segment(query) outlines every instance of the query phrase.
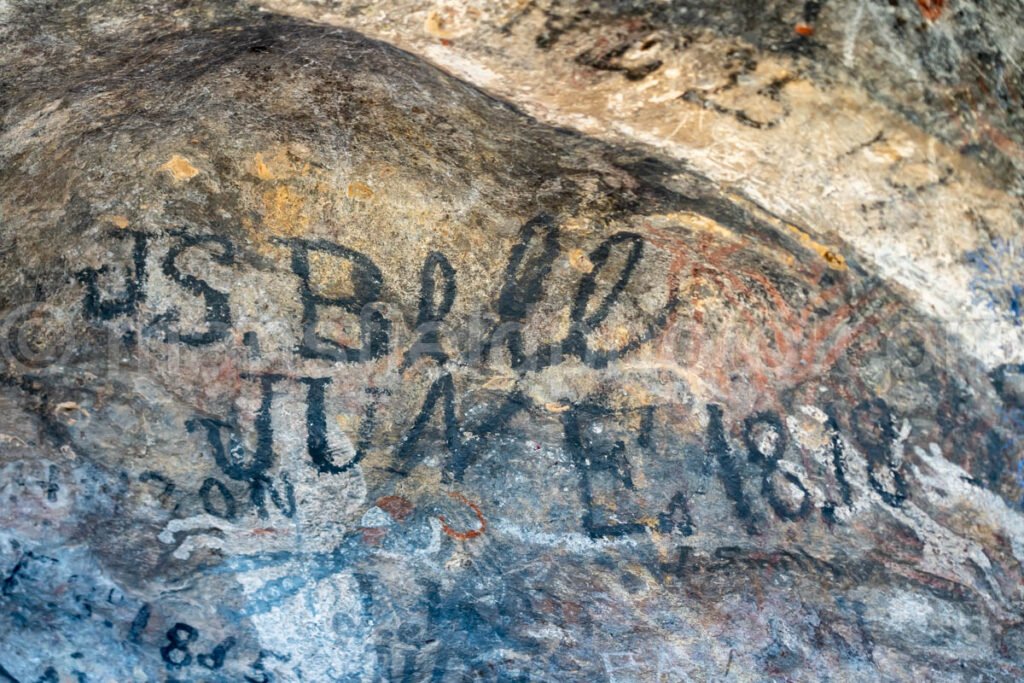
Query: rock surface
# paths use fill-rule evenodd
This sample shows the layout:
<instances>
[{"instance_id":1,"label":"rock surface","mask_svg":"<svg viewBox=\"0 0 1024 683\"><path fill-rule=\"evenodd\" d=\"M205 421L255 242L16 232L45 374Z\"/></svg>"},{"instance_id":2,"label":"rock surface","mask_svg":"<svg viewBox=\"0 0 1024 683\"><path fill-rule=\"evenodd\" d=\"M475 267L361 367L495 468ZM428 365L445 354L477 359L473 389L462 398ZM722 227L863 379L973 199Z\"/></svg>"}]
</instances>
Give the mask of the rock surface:
<instances>
[{"instance_id":1,"label":"rock surface","mask_svg":"<svg viewBox=\"0 0 1024 683\"><path fill-rule=\"evenodd\" d=\"M1016 289L1017 161L1002 148L954 149L951 125L880 64L858 79L816 74L801 50L831 50L824 10L815 26L821 49L746 17L704 7L704 32L647 61L617 43L575 65L599 73L577 90L565 72L551 76L552 116L497 86L503 72L521 89L573 39L641 17L664 36L696 19L629 3L523 16L547 28L528 47L508 25L508 46L461 34L445 16L411 3L281 3L277 10L316 15L317 23L235 3L4 2L0 16L0 293L4 366L0 402L0 681L890 680L1019 680L1024 674L1024 523L1018 467L1024 398ZM674 94L658 79L631 113L582 111L690 59L692 47L719 64L703 87ZM489 94L402 50L331 22L374 33L450 67L455 55L493 54ZM795 128L848 141L844 156L798 152L799 168L780 176L781 149ZM982 216L970 228L933 230L917 271L885 261L950 214ZM752 22L742 39L767 60L725 52L714 28ZM696 106L716 127L705 133L658 115ZM432 41L418 42L375 13L405 12ZM686 157L701 135L722 136L725 156ZM946 73L950 98L981 56L966 56ZM1013 31L992 39L1005 65L1015 63ZM754 103L725 104L731 89L754 88ZM871 88L907 92L881 109ZM899 240L871 232L876 219L902 231ZM854 204L874 195L883 205L861 212ZM1011 111L992 119L1018 132ZM844 123L821 114L827 100ZM810 178L832 177L832 192Z\"/></svg>"}]
</instances>

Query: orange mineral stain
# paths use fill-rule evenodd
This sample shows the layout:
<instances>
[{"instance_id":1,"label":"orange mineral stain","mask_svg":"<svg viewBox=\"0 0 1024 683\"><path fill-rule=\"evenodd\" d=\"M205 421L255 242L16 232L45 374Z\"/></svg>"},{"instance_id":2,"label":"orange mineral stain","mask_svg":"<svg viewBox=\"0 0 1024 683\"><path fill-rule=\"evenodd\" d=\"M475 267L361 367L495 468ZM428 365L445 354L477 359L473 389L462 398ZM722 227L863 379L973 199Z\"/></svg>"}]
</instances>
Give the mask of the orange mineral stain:
<instances>
[{"instance_id":1,"label":"orange mineral stain","mask_svg":"<svg viewBox=\"0 0 1024 683\"><path fill-rule=\"evenodd\" d=\"M943 12L945 0L917 0L917 3L923 16L930 21L934 21L938 19Z\"/></svg>"},{"instance_id":2,"label":"orange mineral stain","mask_svg":"<svg viewBox=\"0 0 1024 683\"><path fill-rule=\"evenodd\" d=\"M199 170L190 163L188 159L178 154L174 154L169 161L161 166L160 169L169 172L176 181L186 181L192 178L198 174Z\"/></svg>"},{"instance_id":3,"label":"orange mineral stain","mask_svg":"<svg viewBox=\"0 0 1024 683\"><path fill-rule=\"evenodd\" d=\"M295 236L305 234L308 229L311 219L307 209L306 198L302 193L288 186L281 185L273 188L263 193L262 198L264 213L264 221L274 234L284 236Z\"/></svg>"},{"instance_id":4,"label":"orange mineral stain","mask_svg":"<svg viewBox=\"0 0 1024 683\"><path fill-rule=\"evenodd\" d=\"M357 181L356 181L349 184L347 188L347 194L349 198L360 200L367 200L373 197L373 191L367 184Z\"/></svg>"},{"instance_id":5,"label":"orange mineral stain","mask_svg":"<svg viewBox=\"0 0 1024 683\"><path fill-rule=\"evenodd\" d=\"M108 214L100 217L120 229L126 229L129 225L129 219L123 215L114 215Z\"/></svg>"},{"instance_id":6,"label":"orange mineral stain","mask_svg":"<svg viewBox=\"0 0 1024 683\"><path fill-rule=\"evenodd\" d=\"M579 272L588 273L593 270L593 265L586 253L581 249L574 249L569 252L568 256L571 267Z\"/></svg>"},{"instance_id":7,"label":"orange mineral stain","mask_svg":"<svg viewBox=\"0 0 1024 683\"><path fill-rule=\"evenodd\" d=\"M274 179L274 175L269 166L268 166L261 153L257 153L254 158L253 163L253 171L258 178L262 180L270 180Z\"/></svg>"},{"instance_id":8,"label":"orange mineral stain","mask_svg":"<svg viewBox=\"0 0 1024 683\"><path fill-rule=\"evenodd\" d=\"M811 25L804 23L798 23L795 27L795 32L799 35L804 37L808 37L814 35L814 29Z\"/></svg>"}]
</instances>

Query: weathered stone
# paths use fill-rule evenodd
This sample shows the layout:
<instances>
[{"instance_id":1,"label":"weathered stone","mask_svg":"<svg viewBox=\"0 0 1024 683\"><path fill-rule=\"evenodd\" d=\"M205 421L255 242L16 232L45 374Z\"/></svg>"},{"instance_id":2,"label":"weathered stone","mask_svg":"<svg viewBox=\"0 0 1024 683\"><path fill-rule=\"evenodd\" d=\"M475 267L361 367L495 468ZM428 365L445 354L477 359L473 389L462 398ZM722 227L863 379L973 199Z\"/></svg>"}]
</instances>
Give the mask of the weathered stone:
<instances>
[{"instance_id":1,"label":"weathered stone","mask_svg":"<svg viewBox=\"0 0 1024 683\"><path fill-rule=\"evenodd\" d=\"M813 221L794 220L654 142L594 137L548 125L405 52L350 31L225 2L162 4L83 1L64 3L0 2L0 215L4 358L0 443L3 472L0 678L19 680L410 680L1019 679L1024 648L1024 527L1016 469L1024 396L1019 361L950 332L948 311L929 316L900 278L879 277L878 251L854 249L826 218L850 207L848 195ZM1012 257L1011 172L999 172L992 249L972 252L980 264ZM910 154L888 172L913 203L944 166ZM950 161L968 202L984 196L974 160ZM983 323L1014 338L1013 300L985 287L1001 314ZM655 72L642 62L616 63L614 77L638 82ZM424 27L447 42L443 21ZM627 54L590 58L589 69Z\"/></svg>"},{"instance_id":2,"label":"weathered stone","mask_svg":"<svg viewBox=\"0 0 1024 683\"><path fill-rule=\"evenodd\" d=\"M1018 2L948 3L927 0L829 0L825 2L640 2L629 0L468 0L454 7L439 0L394 0L370 5L350 0L267 0L273 9L352 27L412 51L467 80L507 98L544 123L573 128L616 144L644 142L709 177L720 187L743 194L777 216L840 239L861 256L870 272L907 288L913 305L960 336L965 350L990 366L1021 361L1021 307L977 306L995 288L997 300L1021 282L1019 274L988 283L975 255L980 253L1021 273L1020 240L1022 230L1020 91L1024 47L1016 27L1022 19Z\"/></svg>"}]
</instances>

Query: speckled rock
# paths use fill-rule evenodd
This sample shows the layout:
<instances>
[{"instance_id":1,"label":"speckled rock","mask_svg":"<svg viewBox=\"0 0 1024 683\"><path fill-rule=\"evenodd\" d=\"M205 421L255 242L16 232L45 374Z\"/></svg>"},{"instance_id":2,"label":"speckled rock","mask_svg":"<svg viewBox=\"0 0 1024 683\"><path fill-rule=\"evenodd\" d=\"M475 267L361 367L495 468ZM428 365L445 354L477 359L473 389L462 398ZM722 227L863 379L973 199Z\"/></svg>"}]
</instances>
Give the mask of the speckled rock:
<instances>
[{"instance_id":1,"label":"speckled rock","mask_svg":"<svg viewBox=\"0 0 1024 683\"><path fill-rule=\"evenodd\" d=\"M0 10L0 288L3 366L0 405L0 681L326 681L1017 680L1024 676L1024 520L1017 469L1024 403L1021 365L984 355L918 303L917 294L828 225L796 220L650 140L615 140L547 124L410 54L351 30L230 3L8 2ZM1013 236L999 229L967 262L1013 274ZM1012 333L1014 289L984 288ZM969 163L959 164L967 189L981 186ZM988 199L1005 209L1011 188Z\"/></svg>"}]
</instances>

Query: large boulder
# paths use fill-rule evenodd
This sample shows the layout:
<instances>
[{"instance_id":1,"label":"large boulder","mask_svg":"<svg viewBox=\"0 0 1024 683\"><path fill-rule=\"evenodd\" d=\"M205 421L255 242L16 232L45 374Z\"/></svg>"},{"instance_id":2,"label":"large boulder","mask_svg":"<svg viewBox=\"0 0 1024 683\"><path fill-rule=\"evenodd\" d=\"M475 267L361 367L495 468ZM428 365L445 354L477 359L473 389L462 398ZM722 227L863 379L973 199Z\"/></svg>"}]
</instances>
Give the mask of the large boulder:
<instances>
[{"instance_id":1,"label":"large boulder","mask_svg":"<svg viewBox=\"0 0 1024 683\"><path fill-rule=\"evenodd\" d=\"M226 3L0 2L0 301L3 305L0 474L0 680L353 680L604 680L1021 678L1024 653L1024 528L1016 466L1024 392L1017 364L987 368L825 227L792 223L653 149L603 141L545 124L404 52L356 33Z\"/></svg>"}]
</instances>

